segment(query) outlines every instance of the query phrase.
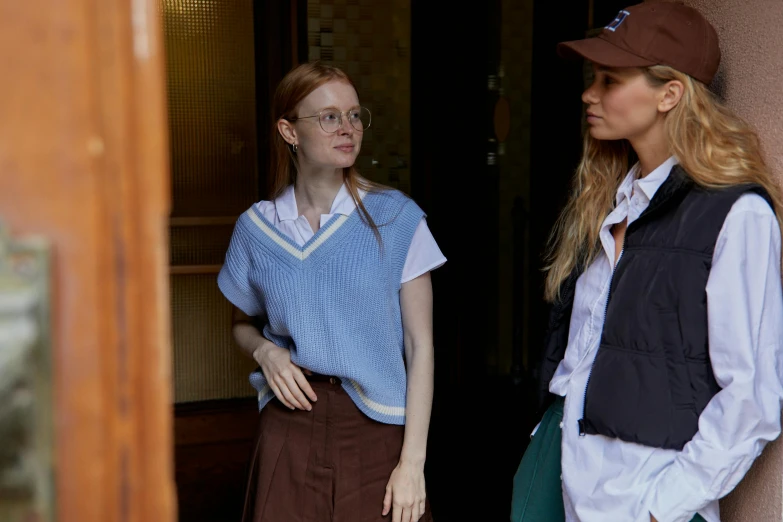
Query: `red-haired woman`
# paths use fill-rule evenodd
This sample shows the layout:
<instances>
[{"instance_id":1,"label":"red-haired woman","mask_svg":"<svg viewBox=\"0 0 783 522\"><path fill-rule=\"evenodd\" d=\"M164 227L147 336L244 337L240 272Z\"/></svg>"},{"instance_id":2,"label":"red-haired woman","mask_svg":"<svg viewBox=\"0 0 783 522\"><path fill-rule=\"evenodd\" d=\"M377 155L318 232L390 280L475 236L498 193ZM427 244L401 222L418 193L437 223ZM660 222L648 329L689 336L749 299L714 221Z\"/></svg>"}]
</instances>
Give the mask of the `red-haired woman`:
<instances>
[{"instance_id":1,"label":"red-haired woman","mask_svg":"<svg viewBox=\"0 0 783 522\"><path fill-rule=\"evenodd\" d=\"M432 290L429 272L446 261L427 227L422 209L401 192L361 179L354 166L365 130L370 126L370 112L360 105L355 87L343 70L312 62L293 69L282 81L275 94L271 168L274 184L270 200L257 203L239 218L217 283L235 307L233 334L242 351L260 364L250 379L258 394L260 415L258 440L252 464L244 517L245 522L393 521L406 522L431 519L425 491L424 467L433 389Z\"/></svg>"}]
</instances>

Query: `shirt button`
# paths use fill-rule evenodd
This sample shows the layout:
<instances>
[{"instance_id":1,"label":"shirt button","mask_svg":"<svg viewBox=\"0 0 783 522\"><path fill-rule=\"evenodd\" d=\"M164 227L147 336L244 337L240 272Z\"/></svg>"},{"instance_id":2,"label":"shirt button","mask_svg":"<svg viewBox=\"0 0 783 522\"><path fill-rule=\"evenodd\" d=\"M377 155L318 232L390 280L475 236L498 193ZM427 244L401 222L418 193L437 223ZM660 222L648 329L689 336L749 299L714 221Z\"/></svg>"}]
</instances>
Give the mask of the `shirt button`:
<instances>
[{"instance_id":1,"label":"shirt button","mask_svg":"<svg viewBox=\"0 0 783 522\"><path fill-rule=\"evenodd\" d=\"M561 429L562 429L564 425L562 421L559 423L560 430Z\"/></svg>"},{"instance_id":2,"label":"shirt button","mask_svg":"<svg viewBox=\"0 0 783 522\"><path fill-rule=\"evenodd\" d=\"M332 376L329 380L330 383L334 385L335 383L336 385L336 379L333 377Z\"/></svg>"}]
</instances>

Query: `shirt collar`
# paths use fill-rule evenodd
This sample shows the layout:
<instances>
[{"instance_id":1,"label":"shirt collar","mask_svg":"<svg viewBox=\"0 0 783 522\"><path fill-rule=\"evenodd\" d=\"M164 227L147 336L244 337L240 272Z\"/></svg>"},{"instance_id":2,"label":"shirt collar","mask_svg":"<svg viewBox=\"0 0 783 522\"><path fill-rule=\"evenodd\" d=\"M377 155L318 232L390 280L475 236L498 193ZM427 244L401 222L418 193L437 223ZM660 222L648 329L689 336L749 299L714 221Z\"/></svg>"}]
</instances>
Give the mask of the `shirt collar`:
<instances>
[{"instance_id":1,"label":"shirt collar","mask_svg":"<svg viewBox=\"0 0 783 522\"><path fill-rule=\"evenodd\" d=\"M641 194L646 198L647 202L651 201L656 193L669 176L670 173L674 166L678 164L676 157L672 156L643 178L638 178L640 166L638 162L631 168L628 174L621 184L617 192L616 199L616 204L620 204L625 199L630 200L633 193Z\"/></svg>"},{"instance_id":2,"label":"shirt collar","mask_svg":"<svg viewBox=\"0 0 783 522\"><path fill-rule=\"evenodd\" d=\"M294 189L294 185L289 185L280 196L277 197L274 201L278 219L281 221L285 221L296 220L298 217L298 210L295 198Z\"/></svg>"},{"instance_id":3,"label":"shirt collar","mask_svg":"<svg viewBox=\"0 0 783 522\"><path fill-rule=\"evenodd\" d=\"M274 200L277 216L280 221L295 220L299 217L298 209L295 198L294 185L289 185L278 198ZM330 214L335 214L350 215L356 208L356 204L346 185L344 183L340 188L332 203ZM362 200L366 193L364 190L359 189L359 196Z\"/></svg>"}]
</instances>

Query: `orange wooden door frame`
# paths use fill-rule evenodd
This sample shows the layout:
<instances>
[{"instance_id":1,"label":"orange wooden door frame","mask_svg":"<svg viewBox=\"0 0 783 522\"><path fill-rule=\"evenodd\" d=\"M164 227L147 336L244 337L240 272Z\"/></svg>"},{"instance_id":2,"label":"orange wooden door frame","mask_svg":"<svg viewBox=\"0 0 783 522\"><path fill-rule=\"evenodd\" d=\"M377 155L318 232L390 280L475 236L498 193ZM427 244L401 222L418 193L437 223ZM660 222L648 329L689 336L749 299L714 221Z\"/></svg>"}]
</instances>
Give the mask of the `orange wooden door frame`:
<instances>
[{"instance_id":1,"label":"orange wooden door frame","mask_svg":"<svg viewBox=\"0 0 783 522\"><path fill-rule=\"evenodd\" d=\"M174 522L176 509L172 464L172 411L169 326L167 222L170 202L164 66L159 9L156 0L61 0L56 2L0 0L0 157L0 217L15 235L36 234L50 238L53 249L52 345L54 370L56 522Z\"/></svg>"}]
</instances>

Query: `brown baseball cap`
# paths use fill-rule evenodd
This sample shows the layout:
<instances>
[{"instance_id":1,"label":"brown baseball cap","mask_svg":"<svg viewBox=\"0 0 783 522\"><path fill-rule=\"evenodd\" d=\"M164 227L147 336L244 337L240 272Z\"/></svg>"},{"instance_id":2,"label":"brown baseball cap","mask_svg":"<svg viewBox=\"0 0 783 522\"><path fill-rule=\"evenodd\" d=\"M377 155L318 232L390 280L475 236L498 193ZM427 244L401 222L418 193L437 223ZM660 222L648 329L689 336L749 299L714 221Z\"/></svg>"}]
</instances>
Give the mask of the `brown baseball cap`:
<instances>
[{"instance_id":1,"label":"brown baseball cap","mask_svg":"<svg viewBox=\"0 0 783 522\"><path fill-rule=\"evenodd\" d=\"M710 83L717 72L721 56L717 33L714 28L699 12L680 1L649 0L620 11L615 19L595 37L557 44L558 54L564 58L582 58L606 67L645 67L655 65L669 66L706 84Z\"/></svg>"}]
</instances>

